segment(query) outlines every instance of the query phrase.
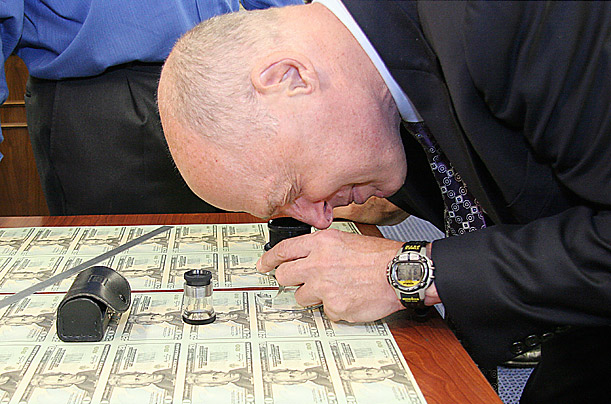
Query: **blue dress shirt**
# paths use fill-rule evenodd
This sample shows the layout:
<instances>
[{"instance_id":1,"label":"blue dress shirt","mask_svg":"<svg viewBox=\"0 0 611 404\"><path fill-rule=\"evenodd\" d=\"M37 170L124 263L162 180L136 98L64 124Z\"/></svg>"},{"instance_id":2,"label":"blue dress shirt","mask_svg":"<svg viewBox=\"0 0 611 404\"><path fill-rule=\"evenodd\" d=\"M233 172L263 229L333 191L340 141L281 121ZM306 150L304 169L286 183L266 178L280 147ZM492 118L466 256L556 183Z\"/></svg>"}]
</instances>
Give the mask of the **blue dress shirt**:
<instances>
[{"instance_id":1,"label":"blue dress shirt","mask_svg":"<svg viewBox=\"0 0 611 404\"><path fill-rule=\"evenodd\" d=\"M0 52L4 61L13 51L24 61L31 75L38 78L57 80L67 78L88 77L102 73L109 67L135 61L146 62L162 62L168 55L175 42L181 35L200 22L214 16L239 10L239 0L0 0L0 33L1 37ZM241 0L244 9L256 9L293 4L303 4L303 0ZM6 100L8 93L3 63L0 66L0 104Z\"/></svg>"}]
</instances>

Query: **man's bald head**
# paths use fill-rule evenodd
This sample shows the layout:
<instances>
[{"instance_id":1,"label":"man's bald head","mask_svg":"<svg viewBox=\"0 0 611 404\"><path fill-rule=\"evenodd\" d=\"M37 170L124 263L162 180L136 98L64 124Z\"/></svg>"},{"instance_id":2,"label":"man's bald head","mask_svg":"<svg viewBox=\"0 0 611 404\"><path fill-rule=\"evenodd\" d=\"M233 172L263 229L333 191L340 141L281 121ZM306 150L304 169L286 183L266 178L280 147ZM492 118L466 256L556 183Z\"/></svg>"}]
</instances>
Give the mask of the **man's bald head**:
<instances>
[{"instance_id":1,"label":"man's bald head","mask_svg":"<svg viewBox=\"0 0 611 404\"><path fill-rule=\"evenodd\" d=\"M263 217L273 214L290 215L321 228L330 225L333 207L356 202L362 203L371 196L388 196L402 185L405 173L405 161L398 130L398 114L390 93L371 61L346 27L325 6L314 4L219 16L202 23L179 40L164 66L159 85L159 109L168 144L177 166L191 189L208 203L227 210L245 211Z\"/></svg>"},{"instance_id":2,"label":"man's bald head","mask_svg":"<svg viewBox=\"0 0 611 404\"><path fill-rule=\"evenodd\" d=\"M258 11L233 13L215 17L198 25L188 32L177 42L165 63L160 80L158 96L160 112L164 123L170 119L181 128L203 136L208 136L215 141L222 142L234 137L246 128L251 132L268 132L273 130L273 119L261 108L249 79L253 59L279 42L277 9L267 9Z\"/></svg>"}]
</instances>

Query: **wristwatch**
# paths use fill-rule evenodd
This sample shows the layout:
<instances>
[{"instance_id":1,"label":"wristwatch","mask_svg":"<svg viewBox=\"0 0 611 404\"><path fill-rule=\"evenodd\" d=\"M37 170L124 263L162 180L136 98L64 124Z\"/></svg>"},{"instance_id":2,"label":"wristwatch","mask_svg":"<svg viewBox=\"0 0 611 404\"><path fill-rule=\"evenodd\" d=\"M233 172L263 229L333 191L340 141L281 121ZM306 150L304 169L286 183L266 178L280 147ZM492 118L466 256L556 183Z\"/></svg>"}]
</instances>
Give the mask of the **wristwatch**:
<instances>
[{"instance_id":1,"label":"wristwatch","mask_svg":"<svg viewBox=\"0 0 611 404\"><path fill-rule=\"evenodd\" d=\"M413 308L424 307L425 290L430 286L434 279L433 274L434 268L432 260L426 254L426 248L427 242L407 242L401 248L387 267L387 275L388 281L393 288L404 307L409 308Z\"/></svg>"}]
</instances>

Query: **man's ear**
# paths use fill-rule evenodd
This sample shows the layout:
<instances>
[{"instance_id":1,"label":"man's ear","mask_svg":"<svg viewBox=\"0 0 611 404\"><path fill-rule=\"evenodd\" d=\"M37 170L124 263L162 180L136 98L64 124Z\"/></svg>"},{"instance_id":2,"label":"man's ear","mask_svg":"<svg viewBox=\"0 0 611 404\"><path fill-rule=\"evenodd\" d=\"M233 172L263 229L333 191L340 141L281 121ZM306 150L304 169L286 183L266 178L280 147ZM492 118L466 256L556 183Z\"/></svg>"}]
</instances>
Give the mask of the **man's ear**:
<instances>
[{"instance_id":1,"label":"man's ear","mask_svg":"<svg viewBox=\"0 0 611 404\"><path fill-rule=\"evenodd\" d=\"M284 92L286 96L305 95L312 93L318 86L318 76L312 64L306 56L299 54L284 54L273 54L259 61L255 66L251 73L251 81L256 90L262 94L268 94Z\"/></svg>"}]
</instances>

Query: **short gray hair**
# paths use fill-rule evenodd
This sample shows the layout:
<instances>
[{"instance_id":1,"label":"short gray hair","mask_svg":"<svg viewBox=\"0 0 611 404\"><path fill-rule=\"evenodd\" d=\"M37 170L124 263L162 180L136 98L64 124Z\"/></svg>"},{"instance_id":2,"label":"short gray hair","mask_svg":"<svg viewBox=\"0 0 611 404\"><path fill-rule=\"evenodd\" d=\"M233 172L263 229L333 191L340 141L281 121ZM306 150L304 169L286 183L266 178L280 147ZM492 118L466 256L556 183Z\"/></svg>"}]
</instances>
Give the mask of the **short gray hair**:
<instances>
[{"instance_id":1,"label":"short gray hair","mask_svg":"<svg viewBox=\"0 0 611 404\"><path fill-rule=\"evenodd\" d=\"M241 11L215 17L201 23L186 33L175 45L163 68L159 97L160 112L169 116L181 126L218 143L230 143L234 145L244 143L234 137L242 132L246 136L253 133L260 134L270 134L275 132L275 119L269 115L256 99L256 93L250 82L250 74L255 58L281 42L278 26L278 19L274 9L252 11Z\"/></svg>"}]
</instances>

